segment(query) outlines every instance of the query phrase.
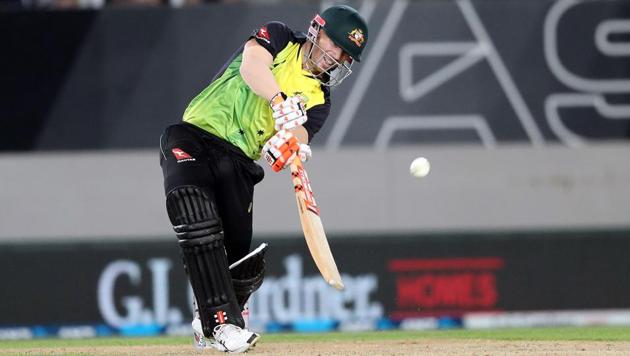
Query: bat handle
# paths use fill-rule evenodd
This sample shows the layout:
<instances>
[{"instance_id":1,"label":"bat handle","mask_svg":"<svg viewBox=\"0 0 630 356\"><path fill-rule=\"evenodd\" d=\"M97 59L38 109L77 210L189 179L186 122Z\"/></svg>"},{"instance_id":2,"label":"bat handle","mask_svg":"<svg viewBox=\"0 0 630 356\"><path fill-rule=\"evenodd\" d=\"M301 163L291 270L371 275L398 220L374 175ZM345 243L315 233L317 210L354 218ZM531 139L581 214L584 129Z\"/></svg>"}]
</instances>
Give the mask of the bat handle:
<instances>
[{"instance_id":1,"label":"bat handle","mask_svg":"<svg viewBox=\"0 0 630 356\"><path fill-rule=\"evenodd\" d=\"M298 171L300 166L301 167L302 167L302 163L300 158L297 154L295 158L292 162L290 166L290 171L293 173Z\"/></svg>"},{"instance_id":2,"label":"bat handle","mask_svg":"<svg viewBox=\"0 0 630 356\"><path fill-rule=\"evenodd\" d=\"M292 163L292 165L299 166L303 165L302 164L301 160L299 156L299 155L298 153Z\"/></svg>"}]
</instances>

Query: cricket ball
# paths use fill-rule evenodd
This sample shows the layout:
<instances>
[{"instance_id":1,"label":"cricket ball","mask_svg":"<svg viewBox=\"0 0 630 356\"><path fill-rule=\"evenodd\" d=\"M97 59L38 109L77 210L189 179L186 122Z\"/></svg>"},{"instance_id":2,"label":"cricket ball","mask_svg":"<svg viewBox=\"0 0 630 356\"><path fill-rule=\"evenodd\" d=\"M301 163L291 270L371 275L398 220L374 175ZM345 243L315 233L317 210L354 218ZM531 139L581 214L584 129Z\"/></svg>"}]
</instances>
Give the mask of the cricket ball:
<instances>
[{"instance_id":1,"label":"cricket ball","mask_svg":"<svg viewBox=\"0 0 630 356\"><path fill-rule=\"evenodd\" d=\"M410 174L414 177L418 178L422 178L429 174L430 168L430 163L426 158L422 157L417 157L419 158L414 159L411 164L409 170L410 168Z\"/></svg>"}]
</instances>

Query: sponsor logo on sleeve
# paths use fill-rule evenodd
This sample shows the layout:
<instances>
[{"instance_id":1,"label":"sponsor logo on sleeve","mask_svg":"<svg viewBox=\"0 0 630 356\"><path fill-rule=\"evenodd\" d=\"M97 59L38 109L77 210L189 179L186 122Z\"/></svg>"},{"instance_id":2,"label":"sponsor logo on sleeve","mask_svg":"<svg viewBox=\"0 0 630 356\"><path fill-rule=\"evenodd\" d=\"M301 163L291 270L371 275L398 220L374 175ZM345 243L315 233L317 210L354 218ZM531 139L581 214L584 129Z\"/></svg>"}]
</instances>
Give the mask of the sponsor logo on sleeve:
<instances>
[{"instance_id":1,"label":"sponsor logo on sleeve","mask_svg":"<svg viewBox=\"0 0 630 356\"><path fill-rule=\"evenodd\" d=\"M178 163L184 162L195 161L196 159L186 152L179 148L174 148L171 150Z\"/></svg>"},{"instance_id":2,"label":"sponsor logo on sleeve","mask_svg":"<svg viewBox=\"0 0 630 356\"><path fill-rule=\"evenodd\" d=\"M255 37L259 39L264 41L269 44L270 43L270 39L268 31L265 25L264 27L262 27L255 33Z\"/></svg>"}]
</instances>

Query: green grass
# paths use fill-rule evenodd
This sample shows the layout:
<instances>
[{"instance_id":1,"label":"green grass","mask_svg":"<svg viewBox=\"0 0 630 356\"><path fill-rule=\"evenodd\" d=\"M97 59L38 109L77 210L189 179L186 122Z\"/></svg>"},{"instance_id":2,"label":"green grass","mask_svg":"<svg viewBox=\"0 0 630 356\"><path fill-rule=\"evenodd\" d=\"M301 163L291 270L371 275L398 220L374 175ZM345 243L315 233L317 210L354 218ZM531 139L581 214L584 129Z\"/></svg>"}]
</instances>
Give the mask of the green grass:
<instances>
[{"instance_id":1,"label":"green grass","mask_svg":"<svg viewBox=\"0 0 630 356\"><path fill-rule=\"evenodd\" d=\"M163 337L139 338L131 337L126 338L120 337L107 337L97 338L75 339L46 339L24 340L8 340L0 341L0 350L8 348L42 348L71 347L94 346L122 346L145 345L168 345L191 344L191 337L171 337L165 336Z\"/></svg>"},{"instance_id":2,"label":"green grass","mask_svg":"<svg viewBox=\"0 0 630 356\"><path fill-rule=\"evenodd\" d=\"M270 342L313 341L322 342L347 341L354 340L358 341L389 340L430 339L474 339L497 340L568 340L607 341L630 341L630 327L591 327L585 328L569 327L561 328L520 328L477 330L466 330L462 329L421 331L394 331L372 332L343 333L307 334L272 334L264 335L264 340Z\"/></svg>"},{"instance_id":3,"label":"green grass","mask_svg":"<svg viewBox=\"0 0 630 356\"><path fill-rule=\"evenodd\" d=\"M481 330L464 330L402 331L362 332L297 334L286 333L274 334L264 334L262 341L267 343L316 342L400 340L435 339L473 339L496 340L563 341L581 340L590 341L630 341L630 327L588 327L582 328L570 327L562 328L520 328ZM146 345L188 345L192 340L188 337L156 337L152 338L107 338L85 339L47 339L0 341L0 350L10 348L44 348L95 346L123 346Z\"/></svg>"}]
</instances>

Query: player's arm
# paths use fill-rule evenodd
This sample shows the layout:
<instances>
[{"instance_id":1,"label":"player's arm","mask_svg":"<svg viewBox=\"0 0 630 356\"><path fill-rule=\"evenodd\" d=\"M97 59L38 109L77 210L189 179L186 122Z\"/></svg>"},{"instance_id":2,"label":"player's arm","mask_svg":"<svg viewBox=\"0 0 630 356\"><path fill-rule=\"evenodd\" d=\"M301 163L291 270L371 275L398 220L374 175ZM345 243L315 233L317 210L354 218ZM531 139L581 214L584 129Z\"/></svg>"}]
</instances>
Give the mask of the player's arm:
<instances>
[{"instance_id":1,"label":"player's arm","mask_svg":"<svg viewBox=\"0 0 630 356\"><path fill-rule=\"evenodd\" d=\"M288 98L283 94L270 69L273 59L271 53L254 39L250 39L244 46L242 62L240 68L240 73L244 81L256 94L269 101L272 106L274 120L276 121L276 129L281 131L288 130L289 134L279 132L273 137L276 147L272 144L272 140L268 141L263 149L263 155L276 171L288 166L298 151L304 162L311 157L310 147L299 142L309 143L308 131L303 127L295 125L301 125L307 120L306 111L299 98L294 97ZM288 142L291 137L295 138L292 143Z\"/></svg>"},{"instance_id":2,"label":"player's arm","mask_svg":"<svg viewBox=\"0 0 630 356\"><path fill-rule=\"evenodd\" d=\"M290 132L297 138L299 142L304 143L308 143L309 141L309 135L307 130L302 126L297 126L297 127L287 130Z\"/></svg>"},{"instance_id":3,"label":"player's arm","mask_svg":"<svg viewBox=\"0 0 630 356\"><path fill-rule=\"evenodd\" d=\"M291 35L289 30L284 24L277 22L270 22L255 31L244 46L242 63L239 69L243 79L252 91L269 102L274 120L274 128L278 131L263 147L262 154L275 171L287 167L298 153L305 162L311 155L309 144L309 130L301 126L309 119L302 97L296 95L289 97L282 92L271 70L274 58L289 42Z\"/></svg>"},{"instance_id":4,"label":"player's arm","mask_svg":"<svg viewBox=\"0 0 630 356\"><path fill-rule=\"evenodd\" d=\"M240 69L240 73L244 81L252 90L252 91L269 102L277 94L281 91L281 90L270 68L273 62L273 57L271 53L257 42L254 37L246 42L243 52L243 57Z\"/></svg>"},{"instance_id":5,"label":"player's arm","mask_svg":"<svg viewBox=\"0 0 630 356\"><path fill-rule=\"evenodd\" d=\"M288 130L293 129L307 121L307 115L305 106L300 97L287 97L281 90L270 69L273 62L273 55L254 38L246 42L243 52L243 59L240 68L240 73L246 84L259 96L267 100L271 105L275 122L275 129L278 130L284 129ZM300 142L308 143L308 133L304 130L298 130L293 134L297 133L297 137Z\"/></svg>"}]
</instances>

